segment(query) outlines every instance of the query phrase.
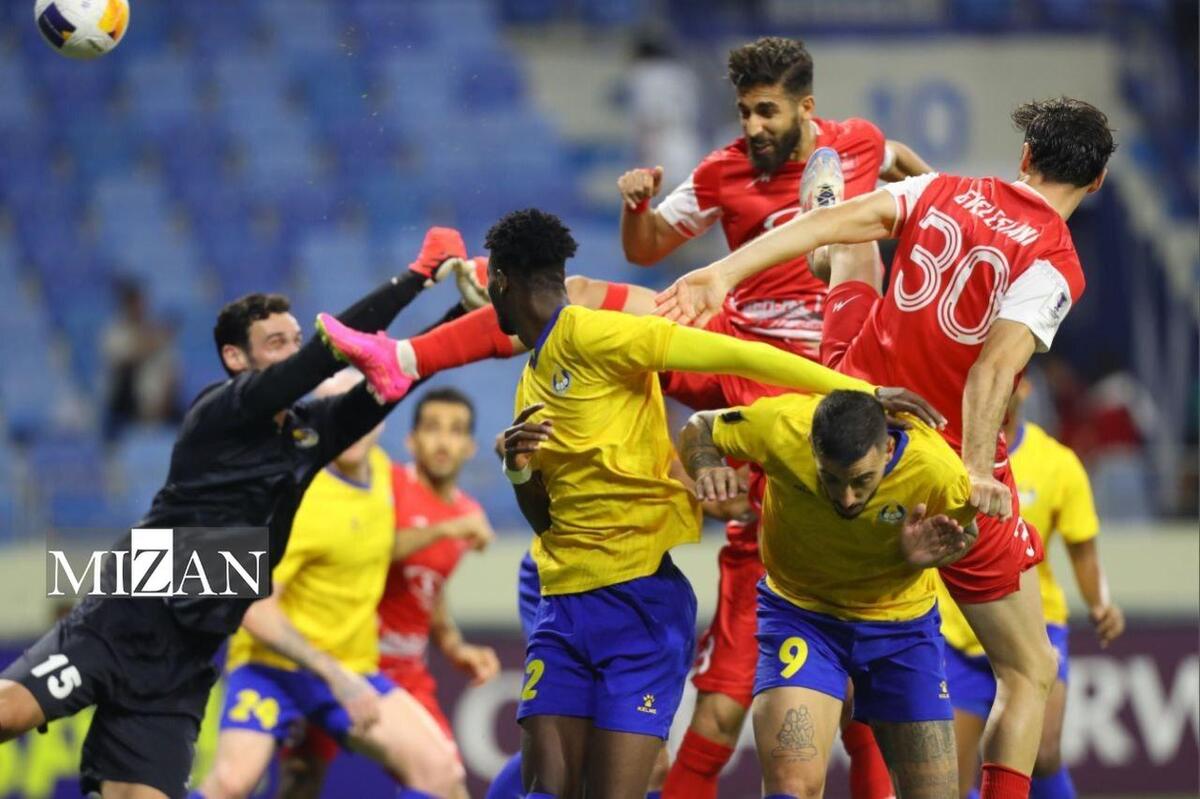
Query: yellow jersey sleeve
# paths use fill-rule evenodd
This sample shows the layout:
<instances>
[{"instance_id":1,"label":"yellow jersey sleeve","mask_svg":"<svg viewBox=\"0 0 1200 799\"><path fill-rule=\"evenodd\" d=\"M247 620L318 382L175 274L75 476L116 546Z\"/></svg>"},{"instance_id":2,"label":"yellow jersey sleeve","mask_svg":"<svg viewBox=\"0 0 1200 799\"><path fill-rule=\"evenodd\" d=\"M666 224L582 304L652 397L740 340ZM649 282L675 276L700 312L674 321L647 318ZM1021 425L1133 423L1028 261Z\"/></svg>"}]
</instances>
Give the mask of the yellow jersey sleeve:
<instances>
[{"instance_id":1,"label":"yellow jersey sleeve","mask_svg":"<svg viewBox=\"0 0 1200 799\"><path fill-rule=\"evenodd\" d=\"M1089 479L1085 469L1078 457L1073 451L1065 448L1060 468L1060 478L1062 482L1061 503L1058 509L1056 528L1066 544L1079 543L1095 538L1099 531L1099 523Z\"/></svg>"},{"instance_id":2,"label":"yellow jersey sleeve","mask_svg":"<svg viewBox=\"0 0 1200 799\"><path fill-rule=\"evenodd\" d=\"M571 334L576 350L586 354L590 366L614 378L621 379L633 375L663 371L666 367L666 354L677 325L661 317L649 316L637 317L615 311L595 311L587 314L571 315Z\"/></svg>"},{"instance_id":3,"label":"yellow jersey sleeve","mask_svg":"<svg viewBox=\"0 0 1200 799\"><path fill-rule=\"evenodd\" d=\"M748 406L734 407L717 412L713 422L713 440L718 449L724 454L739 460L757 463L767 468L773 460L773 443L777 438L774 434L782 414L792 398L785 395L780 397L762 398Z\"/></svg>"}]
</instances>

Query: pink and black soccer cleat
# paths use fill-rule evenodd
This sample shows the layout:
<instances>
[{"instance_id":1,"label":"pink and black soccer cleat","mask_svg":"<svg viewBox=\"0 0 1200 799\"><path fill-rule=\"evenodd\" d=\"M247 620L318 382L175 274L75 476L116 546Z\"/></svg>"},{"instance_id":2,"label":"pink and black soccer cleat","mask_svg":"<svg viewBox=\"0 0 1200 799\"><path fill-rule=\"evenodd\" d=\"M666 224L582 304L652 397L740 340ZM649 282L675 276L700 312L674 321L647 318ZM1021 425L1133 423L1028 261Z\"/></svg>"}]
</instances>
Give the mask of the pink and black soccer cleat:
<instances>
[{"instance_id":1,"label":"pink and black soccer cleat","mask_svg":"<svg viewBox=\"0 0 1200 799\"><path fill-rule=\"evenodd\" d=\"M405 396L414 382L401 368L396 351L396 341L390 338L382 331L371 334L360 332L344 325L329 313L320 313L317 318L316 328L323 341L337 357L355 367L362 372L374 397L381 403L396 402Z\"/></svg>"}]
</instances>

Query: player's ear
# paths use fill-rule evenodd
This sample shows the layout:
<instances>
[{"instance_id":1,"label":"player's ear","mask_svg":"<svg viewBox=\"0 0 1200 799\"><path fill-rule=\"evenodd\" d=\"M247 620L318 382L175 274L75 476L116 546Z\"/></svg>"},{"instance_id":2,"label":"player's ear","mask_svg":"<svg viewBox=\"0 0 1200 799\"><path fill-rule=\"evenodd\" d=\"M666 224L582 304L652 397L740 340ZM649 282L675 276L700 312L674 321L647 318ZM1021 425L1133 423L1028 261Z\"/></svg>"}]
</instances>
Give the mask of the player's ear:
<instances>
[{"instance_id":1,"label":"player's ear","mask_svg":"<svg viewBox=\"0 0 1200 799\"><path fill-rule=\"evenodd\" d=\"M249 368L249 363L245 352L240 348L231 344L227 344L222 346L221 353L222 360L227 370L235 374L242 372Z\"/></svg>"},{"instance_id":2,"label":"player's ear","mask_svg":"<svg viewBox=\"0 0 1200 799\"><path fill-rule=\"evenodd\" d=\"M410 455L414 455L415 446L413 433L410 431L406 437L405 442L406 448Z\"/></svg>"},{"instance_id":3,"label":"player's ear","mask_svg":"<svg viewBox=\"0 0 1200 799\"><path fill-rule=\"evenodd\" d=\"M1031 169L1032 153L1028 141L1022 143L1022 147L1020 155L1018 170L1018 175L1022 176L1030 173Z\"/></svg>"},{"instance_id":4,"label":"player's ear","mask_svg":"<svg viewBox=\"0 0 1200 799\"><path fill-rule=\"evenodd\" d=\"M802 117L807 120L812 116L815 110L815 98L813 94L808 94L801 98L798 104Z\"/></svg>"},{"instance_id":5,"label":"player's ear","mask_svg":"<svg viewBox=\"0 0 1200 799\"><path fill-rule=\"evenodd\" d=\"M1087 193L1093 193L1099 190L1105 181L1107 174L1107 167L1101 173L1087 188Z\"/></svg>"}]
</instances>

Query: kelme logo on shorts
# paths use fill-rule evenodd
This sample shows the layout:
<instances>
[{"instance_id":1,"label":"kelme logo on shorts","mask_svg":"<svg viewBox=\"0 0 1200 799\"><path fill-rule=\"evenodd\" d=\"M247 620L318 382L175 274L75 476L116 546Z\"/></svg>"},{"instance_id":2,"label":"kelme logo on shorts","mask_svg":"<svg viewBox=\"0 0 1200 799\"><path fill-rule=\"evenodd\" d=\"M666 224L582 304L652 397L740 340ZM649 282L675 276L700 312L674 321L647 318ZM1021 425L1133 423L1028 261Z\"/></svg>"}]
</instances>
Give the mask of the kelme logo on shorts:
<instances>
[{"instance_id":1,"label":"kelme logo on shorts","mask_svg":"<svg viewBox=\"0 0 1200 799\"><path fill-rule=\"evenodd\" d=\"M166 597L205 597L262 598L271 595L268 528L254 528L134 528L110 550L91 551L47 549L47 596Z\"/></svg>"},{"instance_id":2,"label":"kelme logo on shorts","mask_svg":"<svg viewBox=\"0 0 1200 799\"><path fill-rule=\"evenodd\" d=\"M571 377L569 373L565 368L560 370L555 370L552 374L552 387L555 393L562 394L567 391L571 383Z\"/></svg>"},{"instance_id":3,"label":"kelme logo on shorts","mask_svg":"<svg viewBox=\"0 0 1200 799\"><path fill-rule=\"evenodd\" d=\"M640 712L656 715L658 710L654 707L655 699L654 694L646 694L643 698L642 704L636 709Z\"/></svg>"},{"instance_id":4,"label":"kelme logo on shorts","mask_svg":"<svg viewBox=\"0 0 1200 799\"><path fill-rule=\"evenodd\" d=\"M888 503L879 511L878 520L883 523L890 524L900 524L904 519L906 515L906 510L903 505L898 504Z\"/></svg>"}]
</instances>

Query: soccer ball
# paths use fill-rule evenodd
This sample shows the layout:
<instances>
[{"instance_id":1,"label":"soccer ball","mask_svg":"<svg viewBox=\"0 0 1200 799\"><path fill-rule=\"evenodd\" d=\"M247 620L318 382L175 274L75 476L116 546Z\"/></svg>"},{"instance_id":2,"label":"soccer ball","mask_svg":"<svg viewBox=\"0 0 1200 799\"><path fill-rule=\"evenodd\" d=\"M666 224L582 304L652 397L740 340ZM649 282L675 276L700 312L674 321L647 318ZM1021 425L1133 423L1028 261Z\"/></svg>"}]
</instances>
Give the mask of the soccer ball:
<instances>
[{"instance_id":1,"label":"soccer ball","mask_svg":"<svg viewBox=\"0 0 1200 799\"><path fill-rule=\"evenodd\" d=\"M92 59L107 53L117 45L127 29L130 13L128 0L36 0L34 8L35 20L44 40L58 52L69 57L79 59Z\"/></svg>"}]
</instances>

